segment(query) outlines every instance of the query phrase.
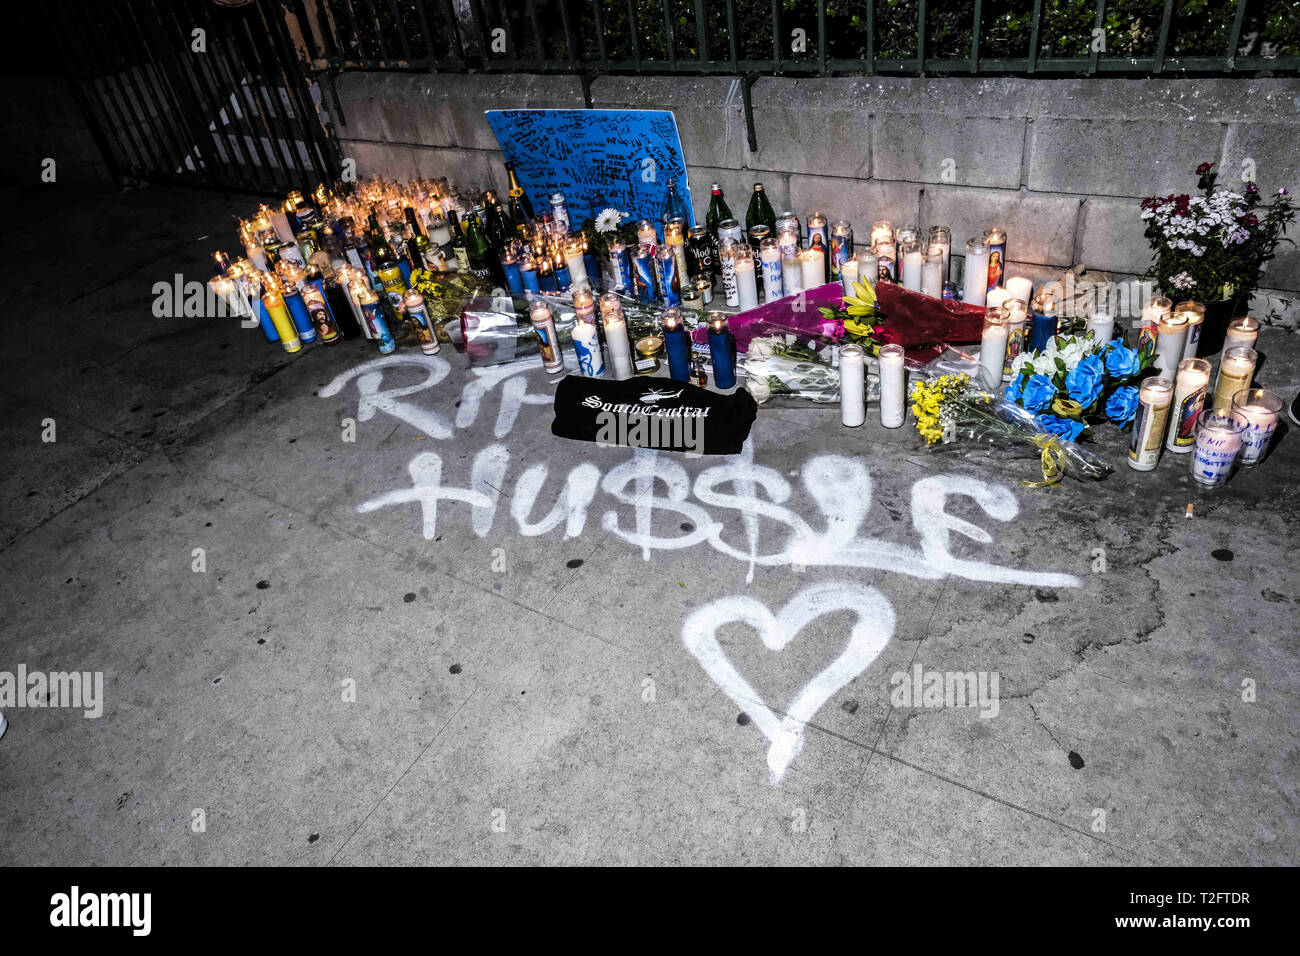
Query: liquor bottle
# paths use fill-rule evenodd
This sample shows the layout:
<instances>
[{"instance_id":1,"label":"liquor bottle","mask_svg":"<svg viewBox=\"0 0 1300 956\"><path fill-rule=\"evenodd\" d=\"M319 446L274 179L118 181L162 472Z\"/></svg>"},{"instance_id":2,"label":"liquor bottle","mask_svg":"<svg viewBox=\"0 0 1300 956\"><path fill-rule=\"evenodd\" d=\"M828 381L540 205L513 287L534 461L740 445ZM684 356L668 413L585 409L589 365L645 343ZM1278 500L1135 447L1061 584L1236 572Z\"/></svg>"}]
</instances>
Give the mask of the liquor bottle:
<instances>
[{"instance_id":1,"label":"liquor bottle","mask_svg":"<svg viewBox=\"0 0 1300 956\"><path fill-rule=\"evenodd\" d=\"M489 244L491 252L498 257L501 253L511 229L506 220L493 192L489 190L484 193L484 201L482 217L482 227Z\"/></svg>"},{"instance_id":2,"label":"liquor bottle","mask_svg":"<svg viewBox=\"0 0 1300 956\"><path fill-rule=\"evenodd\" d=\"M470 271L467 237L454 210L449 210L447 214L449 227L452 235L451 246L452 256L450 261L455 260L458 271L465 272Z\"/></svg>"},{"instance_id":3,"label":"liquor bottle","mask_svg":"<svg viewBox=\"0 0 1300 956\"><path fill-rule=\"evenodd\" d=\"M437 265L431 262L433 244L423 232L418 221L414 208L407 206L404 211L407 224L410 230L411 235L407 242L409 259L412 269L426 269L439 271Z\"/></svg>"},{"instance_id":4,"label":"liquor bottle","mask_svg":"<svg viewBox=\"0 0 1300 956\"><path fill-rule=\"evenodd\" d=\"M495 271L492 267L492 253L490 244L481 227L475 211L466 216L465 231L465 238L467 254L467 268L478 278L485 281L495 281Z\"/></svg>"},{"instance_id":5,"label":"liquor bottle","mask_svg":"<svg viewBox=\"0 0 1300 956\"><path fill-rule=\"evenodd\" d=\"M670 180L667 187L667 192L661 215L662 222L667 223L675 218L681 218L689 224L690 216L685 203L676 185L675 180Z\"/></svg>"},{"instance_id":6,"label":"liquor bottle","mask_svg":"<svg viewBox=\"0 0 1300 956\"><path fill-rule=\"evenodd\" d=\"M755 183L753 192L746 214L746 231L747 235L751 233L754 226L761 224L768 226L771 235L775 235L776 216L761 183Z\"/></svg>"},{"instance_id":7,"label":"liquor bottle","mask_svg":"<svg viewBox=\"0 0 1300 956\"><path fill-rule=\"evenodd\" d=\"M508 202L507 217L512 228L512 237L521 242L525 241L530 235L532 226L530 217L528 217L519 200L512 190Z\"/></svg>"},{"instance_id":8,"label":"liquor bottle","mask_svg":"<svg viewBox=\"0 0 1300 956\"><path fill-rule=\"evenodd\" d=\"M720 184L714 183L712 187L712 195L705 219L706 227L710 237L712 248L712 260L715 274L718 274L719 264L719 250L718 227L720 222L733 218L731 211L726 203Z\"/></svg>"},{"instance_id":9,"label":"liquor bottle","mask_svg":"<svg viewBox=\"0 0 1300 956\"><path fill-rule=\"evenodd\" d=\"M518 203L527 221L531 222L534 218L534 212L531 202L518 179L513 162L506 162L505 167L509 179L508 192L510 199Z\"/></svg>"}]
</instances>

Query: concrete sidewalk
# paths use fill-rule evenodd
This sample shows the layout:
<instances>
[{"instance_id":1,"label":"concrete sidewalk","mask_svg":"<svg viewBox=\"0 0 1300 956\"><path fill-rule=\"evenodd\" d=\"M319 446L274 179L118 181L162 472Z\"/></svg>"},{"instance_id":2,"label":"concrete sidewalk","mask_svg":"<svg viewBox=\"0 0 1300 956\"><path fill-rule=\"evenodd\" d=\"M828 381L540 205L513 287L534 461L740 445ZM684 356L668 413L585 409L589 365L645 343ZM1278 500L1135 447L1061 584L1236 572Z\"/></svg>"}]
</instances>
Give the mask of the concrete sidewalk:
<instances>
[{"instance_id":1,"label":"concrete sidewalk","mask_svg":"<svg viewBox=\"0 0 1300 956\"><path fill-rule=\"evenodd\" d=\"M1103 483L1023 489L1033 465L926 451L910 429L842 429L835 410L762 410L748 457L694 459L567 443L549 435L551 384L538 362L476 374L449 347L432 360L407 350L380 366L367 342L310 347L294 358L231 320L153 318L154 282L206 278L211 250L234 247L233 219L257 200L154 188L136 193L79 197L38 224L0 236L0 261L25 265L7 284L55 275L54 307L10 308L0 377L4 512L0 519L0 670L103 672L103 711L5 708L11 726L0 746L0 864L881 863L1020 864L1282 864L1296 861L1299 690L1294 541L1300 440L1284 434L1271 459L1212 494L1193 488L1184 459L1167 456L1153 475L1130 472L1111 428L1097 447L1119 470ZM894 685L917 669L997 677L997 702L984 707L893 706ZM1300 342L1266 329L1259 383L1289 397L1300 385ZM50 418L58 441L40 440Z\"/></svg>"}]
</instances>

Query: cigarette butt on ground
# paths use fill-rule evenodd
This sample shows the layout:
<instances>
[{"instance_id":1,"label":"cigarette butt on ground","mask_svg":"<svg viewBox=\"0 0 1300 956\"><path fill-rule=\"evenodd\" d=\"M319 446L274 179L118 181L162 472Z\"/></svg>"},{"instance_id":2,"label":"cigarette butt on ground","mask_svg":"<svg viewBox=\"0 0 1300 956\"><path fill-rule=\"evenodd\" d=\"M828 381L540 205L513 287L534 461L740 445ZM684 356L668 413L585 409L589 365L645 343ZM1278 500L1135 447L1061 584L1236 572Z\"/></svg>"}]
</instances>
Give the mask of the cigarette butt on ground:
<instances>
[{"instance_id":1,"label":"cigarette butt on ground","mask_svg":"<svg viewBox=\"0 0 1300 956\"><path fill-rule=\"evenodd\" d=\"M1185 518L1190 519L1194 519L1194 503L1188 503L1186 507Z\"/></svg>"}]
</instances>

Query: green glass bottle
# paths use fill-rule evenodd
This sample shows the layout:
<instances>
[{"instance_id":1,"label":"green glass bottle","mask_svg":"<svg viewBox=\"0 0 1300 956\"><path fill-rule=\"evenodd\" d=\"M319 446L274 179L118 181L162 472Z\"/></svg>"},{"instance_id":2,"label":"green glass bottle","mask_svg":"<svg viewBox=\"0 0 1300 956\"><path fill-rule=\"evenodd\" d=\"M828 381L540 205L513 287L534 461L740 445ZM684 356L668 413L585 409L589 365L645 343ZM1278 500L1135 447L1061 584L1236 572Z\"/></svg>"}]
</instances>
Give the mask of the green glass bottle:
<instances>
[{"instance_id":1,"label":"green glass bottle","mask_svg":"<svg viewBox=\"0 0 1300 956\"><path fill-rule=\"evenodd\" d=\"M715 274L719 274L720 265L718 232L719 222L734 218L723 196L722 188L715 182L712 186L712 194L705 218L705 223L710 239Z\"/></svg>"},{"instance_id":2,"label":"green glass bottle","mask_svg":"<svg viewBox=\"0 0 1300 956\"><path fill-rule=\"evenodd\" d=\"M746 215L746 235L752 233L753 227L760 224L767 226L773 235L775 231L776 215L767 197L764 188L761 183L755 183L753 193L750 200Z\"/></svg>"},{"instance_id":3,"label":"green glass bottle","mask_svg":"<svg viewBox=\"0 0 1300 956\"><path fill-rule=\"evenodd\" d=\"M465 235L469 270L478 278L485 281L493 281L494 277L491 259L491 247L481 225L477 214L478 209L467 215L465 223Z\"/></svg>"},{"instance_id":4,"label":"green glass bottle","mask_svg":"<svg viewBox=\"0 0 1300 956\"><path fill-rule=\"evenodd\" d=\"M470 268L467 238L455 210L449 210L447 214L448 225L452 236L451 245L452 254L457 266L458 271L468 273Z\"/></svg>"}]
</instances>

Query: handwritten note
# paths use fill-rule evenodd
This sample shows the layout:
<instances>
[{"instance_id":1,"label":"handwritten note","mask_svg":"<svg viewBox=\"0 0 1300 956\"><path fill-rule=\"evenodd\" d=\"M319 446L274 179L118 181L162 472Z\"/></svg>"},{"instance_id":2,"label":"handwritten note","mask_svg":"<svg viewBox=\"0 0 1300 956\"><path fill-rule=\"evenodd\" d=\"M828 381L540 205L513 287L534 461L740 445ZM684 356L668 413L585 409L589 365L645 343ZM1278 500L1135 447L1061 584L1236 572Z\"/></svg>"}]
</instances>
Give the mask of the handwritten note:
<instances>
[{"instance_id":1,"label":"handwritten note","mask_svg":"<svg viewBox=\"0 0 1300 956\"><path fill-rule=\"evenodd\" d=\"M689 224L695 224L683 151L672 111L604 109L487 110L486 115L506 159L515 163L518 176L538 215L549 209L549 196L556 191L563 192L574 228L609 207L659 223L670 180L675 182L688 210Z\"/></svg>"}]
</instances>

